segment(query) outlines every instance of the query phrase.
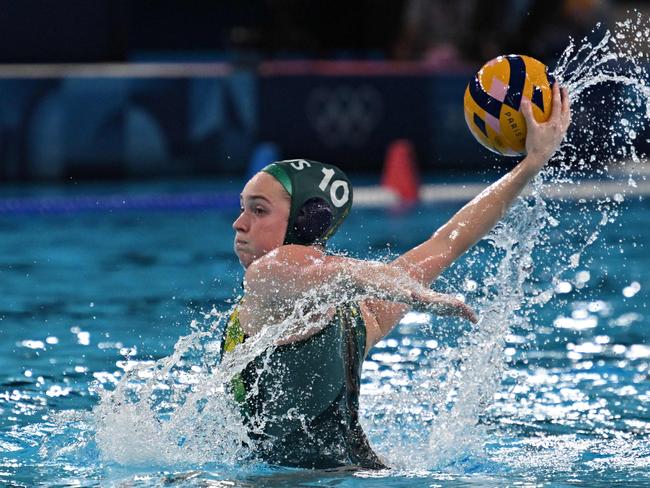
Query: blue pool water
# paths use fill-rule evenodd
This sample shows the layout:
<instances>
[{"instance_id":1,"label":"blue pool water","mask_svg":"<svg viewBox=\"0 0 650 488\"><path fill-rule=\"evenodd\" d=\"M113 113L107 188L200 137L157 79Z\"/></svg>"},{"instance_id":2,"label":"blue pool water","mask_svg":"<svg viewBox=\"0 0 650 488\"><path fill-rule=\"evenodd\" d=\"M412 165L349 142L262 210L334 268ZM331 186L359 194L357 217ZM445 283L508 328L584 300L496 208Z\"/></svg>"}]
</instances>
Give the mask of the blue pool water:
<instances>
[{"instance_id":1,"label":"blue pool water","mask_svg":"<svg viewBox=\"0 0 650 488\"><path fill-rule=\"evenodd\" d=\"M509 262L498 233L478 246L434 285L436 289L461 294L484 315L505 313L509 323L485 320L474 329L463 323L413 313L368 355L364 371L361 402L364 425L374 446L393 468L389 471L348 473L300 471L226 462L218 458L208 462L151 456L148 461L116 462L112 446L102 451L95 441L97 419L92 415L101 388L110 390L134 363L161 359L171 354L178 339L207 323L206 316L213 308L225 311L239 291L241 271L231 249L233 209L162 211L105 211L0 216L0 282L0 483L15 486L125 484L132 486L497 486L650 485L649 411L650 318L647 311L650 262L646 246L650 230L646 224L650 203L629 194L619 206L593 201L545 201L546 224L531 255L519 252L528 235L520 213L540 208L531 204L505 223L523 242L508 247L514 254ZM388 258L416 245L455 212L463 202L451 202L394 211L389 209L355 209L332 246L361 258ZM108 426L120 447L144 442L122 426ZM581 250L594 231L600 233L594 243ZM435 397L451 383L450 397ZM541 290L553 291L534 303ZM502 334L503 345L489 342ZM147 193L147 186L141 185L133 191ZM446 384L433 381L446 374Z\"/></svg>"}]
</instances>

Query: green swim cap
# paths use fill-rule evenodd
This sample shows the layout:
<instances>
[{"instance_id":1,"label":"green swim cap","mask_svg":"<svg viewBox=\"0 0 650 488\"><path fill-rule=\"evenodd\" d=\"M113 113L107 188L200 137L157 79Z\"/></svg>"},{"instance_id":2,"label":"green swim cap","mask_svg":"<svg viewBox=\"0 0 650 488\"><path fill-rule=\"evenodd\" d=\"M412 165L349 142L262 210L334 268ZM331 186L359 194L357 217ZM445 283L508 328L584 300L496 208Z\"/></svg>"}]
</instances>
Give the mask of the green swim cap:
<instances>
[{"instance_id":1,"label":"green swim cap","mask_svg":"<svg viewBox=\"0 0 650 488\"><path fill-rule=\"evenodd\" d=\"M308 245L316 243L324 245L328 238L333 235L347 216L352 205L353 197L352 185L346 175L337 167L306 159L297 159L274 162L261 170L277 179L291 197L291 204L287 230L285 237L284 244L295 244Z\"/></svg>"}]
</instances>

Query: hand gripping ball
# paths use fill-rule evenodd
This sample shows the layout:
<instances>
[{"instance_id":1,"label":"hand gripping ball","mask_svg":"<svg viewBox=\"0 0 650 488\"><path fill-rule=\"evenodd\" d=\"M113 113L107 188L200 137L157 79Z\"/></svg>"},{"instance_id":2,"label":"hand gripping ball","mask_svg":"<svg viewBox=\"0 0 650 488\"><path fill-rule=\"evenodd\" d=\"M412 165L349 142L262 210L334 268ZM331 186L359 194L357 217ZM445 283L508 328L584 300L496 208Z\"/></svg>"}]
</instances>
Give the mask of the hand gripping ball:
<instances>
[{"instance_id":1,"label":"hand gripping ball","mask_svg":"<svg viewBox=\"0 0 650 488\"><path fill-rule=\"evenodd\" d=\"M484 65L469 83L464 95L464 112L467 125L474 136L482 145L499 154L507 156L525 156L526 123L520 108L522 96L530 100L535 120L542 122L548 120L551 114L552 86L555 81L544 64L530 57L521 55L507 55L497 57Z\"/></svg>"}]
</instances>

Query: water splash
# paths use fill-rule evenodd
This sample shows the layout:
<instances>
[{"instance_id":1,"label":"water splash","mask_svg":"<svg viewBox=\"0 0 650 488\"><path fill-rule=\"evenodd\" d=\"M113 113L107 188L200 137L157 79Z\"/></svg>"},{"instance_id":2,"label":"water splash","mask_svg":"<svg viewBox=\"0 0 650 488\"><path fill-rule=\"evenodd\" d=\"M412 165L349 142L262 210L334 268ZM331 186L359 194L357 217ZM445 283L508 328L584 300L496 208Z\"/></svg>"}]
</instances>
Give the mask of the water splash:
<instances>
[{"instance_id":1,"label":"water splash","mask_svg":"<svg viewBox=\"0 0 650 488\"><path fill-rule=\"evenodd\" d=\"M430 469L459 462L467 456L480 456L494 420L490 418L489 409L507 374L507 340L516 328L529 333L530 340L535 341L535 312L553 298L560 283L569 283L578 289L584 286L584 273L577 272L586 249L597 241L603 226L616 224L627 193L636 189L637 181L646 179L640 172L642 163L636 146L645 130L650 114L650 80L644 64L648 59L650 32L647 20L639 15L619 24L611 32L598 25L593 34L601 39L594 43L585 38L580 43L570 42L553 71L557 80L569 90L574 123L564 143L542 174L533 181L528 197L519 199L502 221L487 238L492 250L479 246L466 260L479 263L482 270L477 291L464 289L466 267L452 273L446 279L452 291L462 290L481 313L481 320L475 328L462 334L455 347L429 351L424 371L394 373L389 386L371 388L365 413L368 430L376 432L372 439L394 464L406 469ZM551 253L557 258L554 264L536 270L539 253ZM578 205L578 217L570 221L562 216L566 205ZM430 425L427 431L408 431L408 425ZM607 192L599 191L604 182L610 184ZM405 383L409 384L408 393L399 387Z\"/></svg>"},{"instance_id":2,"label":"water splash","mask_svg":"<svg viewBox=\"0 0 650 488\"><path fill-rule=\"evenodd\" d=\"M241 358L224 362L220 367L220 338L218 332L223 326L228 313L214 310L204 316L205 322L192 321L192 333L178 339L173 354L152 364L136 363L129 369L113 391L100 390L100 402L94 411L96 422L96 441L105 461L129 465L151 465L204 464L217 460L224 464L242 463L251 453L245 449L250 443L236 404L224 389L231 377L244 368L256 341L246 344Z\"/></svg>"},{"instance_id":3,"label":"water splash","mask_svg":"<svg viewBox=\"0 0 650 488\"><path fill-rule=\"evenodd\" d=\"M329 310L343 302L360 302L371 296L345 284L349 278L343 274L341 283L331 283L310 291L297 301L291 313L280 322L267 324L257 333L238 346L236 354L220 356L221 342L218 332L224 329L226 318L231 314L214 309L205 316L206 323L192 322L193 332L179 339L172 355L154 362L132 363L114 390L99 390L100 402L93 412L96 422L95 440L104 461L127 465L203 465L216 462L232 466L254 466L259 444L251 434L266 434L263 429L270 418L249 417L245 427L239 408L228 388L231 379L256 358L262 357L262 369L268 369L271 353L287 338L298 334L307 336L326 325ZM403 277L404 284L411 289L419 285L407 277ZM288 418L300 420L295 412L285 412ZM251 394L255 394L258 384L247 386Z\"/></svg>"}]
</instances>

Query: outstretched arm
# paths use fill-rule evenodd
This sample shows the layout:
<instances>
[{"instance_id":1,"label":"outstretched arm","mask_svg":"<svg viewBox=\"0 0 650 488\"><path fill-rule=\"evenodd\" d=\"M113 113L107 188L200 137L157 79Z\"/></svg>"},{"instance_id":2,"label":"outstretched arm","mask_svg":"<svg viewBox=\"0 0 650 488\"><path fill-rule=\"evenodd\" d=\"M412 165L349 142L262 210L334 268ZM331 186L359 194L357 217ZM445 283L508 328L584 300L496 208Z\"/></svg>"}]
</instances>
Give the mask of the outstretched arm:
<instances>
[{"instance_id":1,"label":"outstretched arm","mask_svg":"<svg viewBox=\"0 0 650 488\"><path fill-rule=\"evenodd\" d=\"M530 102L526 99L522 99L522 110L527 126L526 150L528 155L511 171L486 189L461 209L445 224L438 229L428 240L394 260L391 265L407 273L426 287L443 271L494 227L528 183L544 166L559 146L569 126L571 117L567 90L558 88L557 82L553 87L552 113L550 119L544 123L537 123L533 116ZM380 330L372 342L376 343L396 325L408 308L398 304L380 301L369 301L368 305L377 320Z\"/></svg>"},{"instance_id":2,"label":"outstretched arm","mask_svg":"<svg viewBox=\"0 0 650 488\"><path fill-rule=\"evenodd\" d=\"M240 308L240 316L244 315L251 319L244 321L260 328L266 323L281 320L283 313L291 312L295 307L296 301L313 291L319 292L318 301L329 303L343 300L342 291L348 291L351 298L360 294L403 304L410 308L415 306L426 309L438 315L458 316L476 323L476 317L472 310L461 301L448 295L438 293L408 277L398 268L384 263L359 260L338 256L329 256L312 246L287 245L279 248L253 262L247 269L244 280L245 297ZM250 329L245 331L250 335L258 331ZM328 290L333 296L327 297ZM326 285L331 285L329 291Z\"/></svg>"}]
</instances>

